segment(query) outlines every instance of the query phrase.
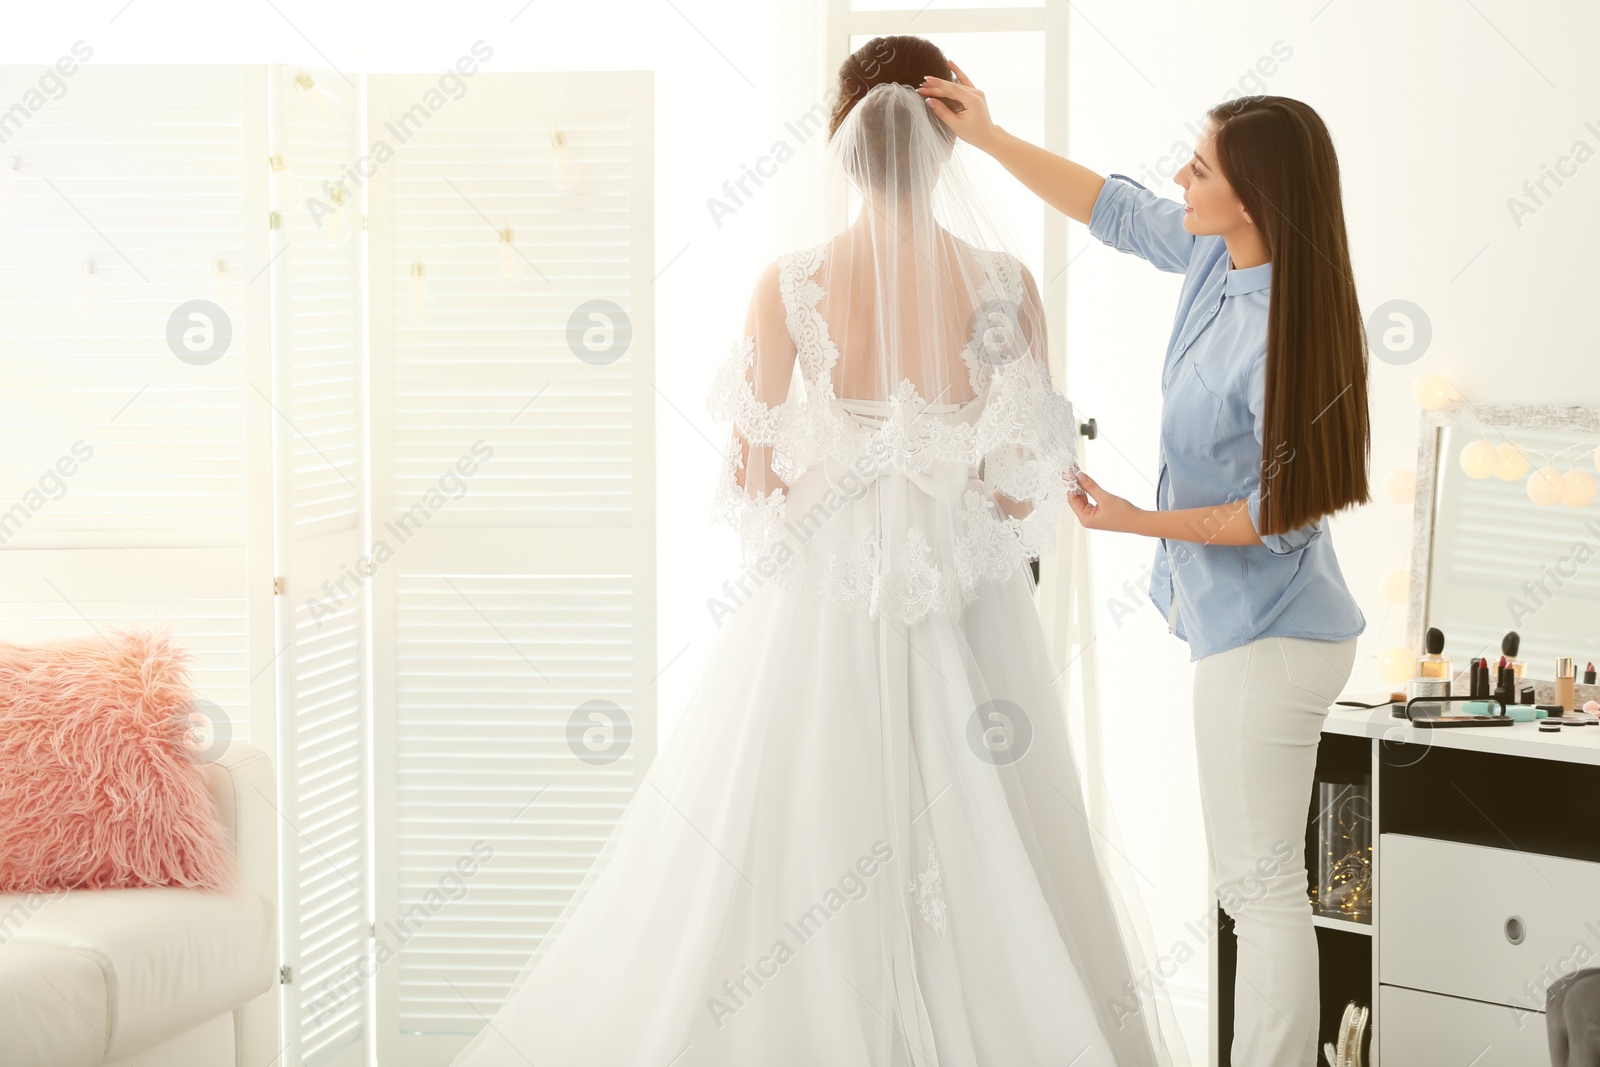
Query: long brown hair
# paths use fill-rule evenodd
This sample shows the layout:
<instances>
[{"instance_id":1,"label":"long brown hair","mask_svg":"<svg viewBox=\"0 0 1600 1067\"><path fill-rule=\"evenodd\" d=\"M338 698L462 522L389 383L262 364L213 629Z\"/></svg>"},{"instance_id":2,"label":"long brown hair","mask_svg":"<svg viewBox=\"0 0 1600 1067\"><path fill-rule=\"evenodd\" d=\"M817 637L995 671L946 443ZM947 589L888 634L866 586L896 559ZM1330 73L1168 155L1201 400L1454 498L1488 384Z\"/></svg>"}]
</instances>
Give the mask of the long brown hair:
<instances>
[{"instance_id":1,"label":"long brown hair","mask_svg":"<svg viewBox=\"0 0 1600 1067\"><path fill-rule=\"evenodd\" d=\"M1272 266L1266 354L1260 533L1281 534L1343 508L1369 502L1368 461L1370 453L1366 339L1350 262L1337 157L1326 126L1311 106L1290 98L1260 95L1237 98L1208 112L1217 125L1214 143L1219 165L1263 238Z\"/></svg>"}]
</instances>

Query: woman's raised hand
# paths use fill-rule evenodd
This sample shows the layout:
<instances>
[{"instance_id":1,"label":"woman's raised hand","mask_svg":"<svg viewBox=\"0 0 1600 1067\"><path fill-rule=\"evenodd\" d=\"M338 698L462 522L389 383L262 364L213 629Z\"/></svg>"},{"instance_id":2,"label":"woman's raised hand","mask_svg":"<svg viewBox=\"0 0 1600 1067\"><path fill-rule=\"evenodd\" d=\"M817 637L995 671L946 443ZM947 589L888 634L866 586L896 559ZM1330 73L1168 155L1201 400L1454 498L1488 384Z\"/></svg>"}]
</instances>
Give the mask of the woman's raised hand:
<instances>
[{"instance_id":1,"label":"woman's raised hand","mask_svg":"<svg viewBox=\"0 0 1600 1067\"><path fill-rule=\"evenodd\" d=\"M993 122L983 92L975 87L971 81L955 63L951 61L950 68L957 77L957 82L929 76L917 90L924 98L933 112L958 136L981 150L987 151L999 129ZM946 101L953 101L960 107L959 111L952 108Z\"/></svg>"}]
</instances>

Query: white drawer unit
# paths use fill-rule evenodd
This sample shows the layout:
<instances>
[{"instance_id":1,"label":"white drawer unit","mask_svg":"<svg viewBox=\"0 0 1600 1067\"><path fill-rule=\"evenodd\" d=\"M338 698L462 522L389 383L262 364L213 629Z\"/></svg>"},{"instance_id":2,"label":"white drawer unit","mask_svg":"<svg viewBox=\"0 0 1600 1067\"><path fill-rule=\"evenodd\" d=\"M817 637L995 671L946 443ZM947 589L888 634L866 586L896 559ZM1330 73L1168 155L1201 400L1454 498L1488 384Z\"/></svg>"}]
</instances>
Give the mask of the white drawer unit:
<instances>
[{"instance_id":1,"label":"white drawer unit","mask_svg":"<svg viewBox=\"0 0 1600 1067\"><path fill-rule=\"evenodd\" d=\"M1435 1064L1480 1067L1536 1067L1550 1063L1544 1014L1385 985L1380 987L1380 1012L1384 1021L1376 1036L1383 1067L1430 1067Z\"/></svg>"},{"instance_id":2,"label":"white drawer unit","mask_svg":"<svg viewBox=\"0 0 1600 1067\"><path fill-rule=\"evenodd\" d=\"M1600 960L1600 863L1385 832L1380 840L1378 982L1486 1002L1525 1012L1542 1011L1548 986L1559 976Z\"/></svg>"},{"instance_id":3,"label":"white drawer unit","mask_svg":"<svg viewBox=\"0 0 1600 1067\"><path fill-rule=\"evenodd\" d=\"M1317 754L1316 780L1370 793L1371 865L1371 925L1345 915L1314 915L1321 1010L1316 1045L1336 1039L1346 1003L1371 1007L1366 1064L1378 1067L1549 1067L1547 993L1554 981L1577 970L1600 967L1600 831L1594 820L1600 800L1600 732L1592 727L1541 735L1531 723L1490 730L1430 729L1395 723L1386 708L1334 709L1328 713ZM1209 1061L1212 1067L1231 1067L1237 947L1231 921L1218 909L1218 936L1211 940L1213 1005ZM1347 855L1352 842L1323 838L1321 789L1311 791L1305 846L1314 909L1321 856Z\"/></svg>"}]
</instances>

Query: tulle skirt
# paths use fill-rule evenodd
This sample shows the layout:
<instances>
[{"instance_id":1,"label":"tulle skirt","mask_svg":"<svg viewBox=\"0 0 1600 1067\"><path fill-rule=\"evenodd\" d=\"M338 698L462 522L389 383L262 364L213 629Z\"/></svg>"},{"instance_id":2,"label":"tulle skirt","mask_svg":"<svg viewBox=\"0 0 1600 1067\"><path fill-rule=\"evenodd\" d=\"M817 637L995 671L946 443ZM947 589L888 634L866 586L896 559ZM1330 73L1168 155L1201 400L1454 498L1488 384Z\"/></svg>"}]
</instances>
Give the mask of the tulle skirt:
<instances>
[{"instance_id":1,"label":"tulle skirt","mask_svg":"<svg viewBox=\"0 0 1600 1067\"><path fill-rule=\"evenodd\" d=\"M688 705L585 881L490 1023L453 1062L460 1067L631 1067L1081 1067L1167 1063L1128 949L1126 917L1102 873L1033 597L1032 574L1025 569L988 583L959 616L933 615L909 627L766 583L728 620Z\"/></svg>"}]
</instances>

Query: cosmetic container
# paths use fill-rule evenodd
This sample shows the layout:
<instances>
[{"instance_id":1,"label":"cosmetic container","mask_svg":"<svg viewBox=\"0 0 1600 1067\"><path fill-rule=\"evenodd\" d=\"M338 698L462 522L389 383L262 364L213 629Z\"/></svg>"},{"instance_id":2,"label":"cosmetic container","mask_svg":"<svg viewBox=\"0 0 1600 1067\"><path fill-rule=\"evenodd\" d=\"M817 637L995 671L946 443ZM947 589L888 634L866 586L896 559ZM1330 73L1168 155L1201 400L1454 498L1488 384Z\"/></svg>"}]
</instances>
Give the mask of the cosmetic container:
<instances>
[{"instance_id":1,"label":"cosmetic container","mask_svg":"<svg viewBox=\"0 0 1600 1067\"><path fill-rule=\"evenodd\" d=\"M1572 657L1557 657L1555 681L1555 701L1567 713L1574 711L1575 701L1575 663Z\"/></svg>"},{"instance_id":2,"label":"cosmetic container","mask_svg":"<svg viewBox=\"0 0 1600 1067\"><path fill-rule=\"evenodd\" d=\"M1430 627L1426 632L1424 653L1417 661L1416 678L1441 678L1448 681L1452 676L1451 661L1443 652L1445 641L1442 631L1437 628Z\"/></svg>"},{"instance_id":3,"label":"cosmetic container","mask_svg":"<svg viewBox=\"0 0 1600 1067\"><path fill-rule=\"evenodd\" d=\"M1408 701L1415 698L1446 697L1451 695L1451 682L1449 678L1434 678L1418 677L1410 680L1407 685L1406 696ZM1412 714L1416 716L1436 716L1444 713L1443 705L1439 704L1413 704Z\"/></svg>"}]
</instances>

